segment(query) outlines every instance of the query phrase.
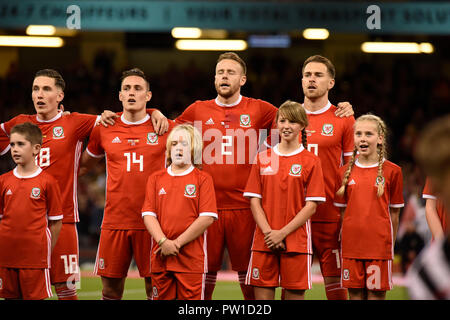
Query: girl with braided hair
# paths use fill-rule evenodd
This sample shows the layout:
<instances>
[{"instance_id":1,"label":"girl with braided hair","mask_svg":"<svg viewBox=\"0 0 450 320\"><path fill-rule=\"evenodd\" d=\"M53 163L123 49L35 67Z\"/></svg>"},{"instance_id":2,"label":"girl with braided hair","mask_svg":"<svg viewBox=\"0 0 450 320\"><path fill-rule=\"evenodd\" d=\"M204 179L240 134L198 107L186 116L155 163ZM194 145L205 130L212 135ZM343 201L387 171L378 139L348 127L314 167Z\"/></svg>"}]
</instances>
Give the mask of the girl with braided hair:
<instances>
[{"instance_id":1,"label":"girl with braided hair","mask_svg":"<svg viewBox=\"0 0 450 320\"><path fill-rule=\"evenodd\" d=\"M307 114L300 103L287 101L280 106L277 113L276 122L281 138L281 142L272 148L258 154L256 161L252 166L251 172L245 189L244 196L250 198L251 210L257 226L255 231L251 256L245 284L255 286L255 299L274 299L275 293L275 288L280 286L285 289L285 300L303 299L305 290L311 288L311 269L312 256L311 223L310 218L315 212L317 205L326 201L321 161L317 156L307 150L307 134L305 129L308 125ZM302 138L300 143L300 134Z\"/></svg>"},{"instance_id":2,"label":"girl with braided hair","mask_svg":"<svg viewBox=\"0 0 450 320\"><path fill-rule=\"evenodd\" d=\"M398 227L400 208L404 206L402 191L403 183L401 168L386 159L386 143L387 129L383 120L377 116L369 114L358 117L354 126L354 138L355 148L348 164L341 168L337 179L336 196L334 201L335 205L341 208L341 217L342 285L348 289L350 299L385 299L386 290L392 290L392 265L396 235Z\"/></svg>"}]
</instances>

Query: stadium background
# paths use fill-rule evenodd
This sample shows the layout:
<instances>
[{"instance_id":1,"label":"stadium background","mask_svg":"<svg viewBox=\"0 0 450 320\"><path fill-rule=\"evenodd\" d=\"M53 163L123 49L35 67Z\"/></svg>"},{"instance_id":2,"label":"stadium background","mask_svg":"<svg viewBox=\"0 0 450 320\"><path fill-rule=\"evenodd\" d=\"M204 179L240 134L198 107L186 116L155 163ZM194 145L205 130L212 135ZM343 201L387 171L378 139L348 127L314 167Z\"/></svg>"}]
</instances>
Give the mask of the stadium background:
<instances>
[{"instance_id":1,"label":"stadium background","mask_svg":"<svg viewBox=\"0 0 450 320\"><path fill-rule=\"evenodd\" d=\"M395 273L401 277L411 248L420 250L420 240L427 242L430 238L424 215L424 203L420 197L425 178L413 159L415 142L425 124L435 118L449 112L450 100L450 7L446 2L434 1L435 10L444 14L440 24L428 16L434 12L425 10L419 21L427 27L422 31L383 31L383 22L378 32L359 27L346 31L327 27L330 33L326 40L307 40L302 35L302 27L285 30L272 30L268 27L258 30L239 25L239 21L221 28L227 31L226 38L248 40L252 35L279 36L283 39L289 38L290 44L287 48L251 47L237 53L247 62L248 80L242 91L243 95L263 99L277 106L287 99L302 101L300 70L303 62L309 55L320 54L332 59L336 67L336 84L330 93L330 102L350 101L357 116L370 111L385 119L390 131L389 158L403 168L406 206L402 211L399 239L396 244ZM158 108L168 117L173 119L193 101L215 98L213 82L215 62L221 51L181 51L175 48L175 40L168 29L164 30L132 30L104 30L84 29L82 20L81 29L70 35L62 35L65 43L61 48L0 47L0 123L22 113L34 113L31 97L31 86L34 74L38 69L51 68L59 70L66 81L64 105L65 110L97 114L106 109L121 111L118 95L120 72L138 66L148 75L153 96L148 106ZM104 166L100 166L79 180L79 208L81 221L78 225L80 245L80 263L86 266L94 261L103 213L104 193ZM434 53L404 54L377 54L361 52L361 44L366 41L397 41L430 42L434 47ZM26 20L21 24L8 24L15 15L7 1L0 1L0 17L9 19L0 19L0 35L25 35ZM0 158L0 173L4 173L14 167L11 158L7 155ZM242 5L244 1L211 1L217 5L236 6ZM181 9L195 1L166 1ZM256 8L263 3L274 5L274 1L245 1L245 3ZM328 1L334 5L353 6L355 1ZM404 6L417 2L385 1L390 4ZM124 1L107 1L113 6ZM225 258L223 267L226 271L229 264ZM323 7L322 3L314 1L314 6ZM281 1L284 6L294 2ZM37 6L38 1L27 1ZM84 1L75 1L81 6ZM96 4L103 1L89 1ZM134 1L142 3L151 1Z\"/></svg>"}]
</instances>

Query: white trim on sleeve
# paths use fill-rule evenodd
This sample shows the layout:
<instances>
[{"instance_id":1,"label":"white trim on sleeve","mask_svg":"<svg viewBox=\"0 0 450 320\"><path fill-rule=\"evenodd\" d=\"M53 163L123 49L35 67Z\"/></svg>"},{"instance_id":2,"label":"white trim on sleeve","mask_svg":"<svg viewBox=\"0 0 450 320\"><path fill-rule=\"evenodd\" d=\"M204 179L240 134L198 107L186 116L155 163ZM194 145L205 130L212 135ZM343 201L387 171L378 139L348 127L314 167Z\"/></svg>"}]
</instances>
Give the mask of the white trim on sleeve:
<instances>
[{"instance_id":1,"label":"white trim on sleeve","mask_svg":"<svg viewBox=\"0 0 450 320\"><path fill-rule=\"evenodd\" d=\"M55 220L59 220L63 219L63 215L59 215L57 216L48 216L48 220L53 220L51 221Z\"/></svg>"},{"instance_id":2,"label":"white trim on sleeve","mask_svg":"<svg viewBox=\"0 0 450 320\"><path fill-rule=\"evenodd\" d=\"M347 204L345 204L334 202L334 204L333 202L334 206L339 207L343 208L341 207L347 207Z\"/></svg>"},{"instance_id":3,"label":"white trim on sleeve","mask_svg":"<svg viewBox=\"0 0 450 320\"><path fill-rule=\"evenodd\" d=\"M218 218L218 214L214 212L203 212L198 215L200 216L210 216L217 220Z\"/></svg>"},{"instance_id":4,"label":"white trim on sleeve","mask_svg":"<svg viewBox=\"0 0 450 320\"><path fill-rule=\"evenodd\" d=\"M254 198L258 198L262 199L262 196L259 194L248 192L244 192L243 195L245 197Z\"/></svg>"},{"instance_id":5,"label":"white trim on sleeve","mask_svg":"<svg viewBox=\"0 0 450 320\"><path fill-rule=\"evenodd\" d=\"M404 207L404 203L400 204L390 204L389 207L394 208L400 208Z\"/></svg>"},{"instance_id":6,"label":"white trim on sleeve","mask_svg":"<svg viewBox=\"0 0 450 320\"><path fill-rule=\"evenodd\" d=\"M353 154L353 152L344 152L343 155L346 156L352 156Z\"/></svg>"},{"instance_id":7,"label":"white trim on sleeve","mask_svg":"<svg viewBox=\"0 0 450 320\"><path fill-rule=\"evenodd\" d=\"M156 218L157 218L157 214L153 212L149 211L145 211L147 212L142 212L142 218L145 216L152 216Z\"/></svg>"},{"instance_id":8,"label":"white trim on sleeve","mask_svg":"<svg viewBox=\"0 0 450 320\"><path fill-rule=\"evenodd\" d=\"M86 147L86 151L91 157L96 158L103 158L104 156L104 154L100 155L97 155L93 153L87 148Z\"/></svg>"},{"instance_id":9,"label":"white trim on sleeve","mask_svg":"<svg viewBox=\"0 0 450 320\"><path fill-rule=\"evenodd\" d=\"M324 197L306 197L305 200L306 201L324 202L326 201L326 198Z\"/></svg>"}]
</instances>

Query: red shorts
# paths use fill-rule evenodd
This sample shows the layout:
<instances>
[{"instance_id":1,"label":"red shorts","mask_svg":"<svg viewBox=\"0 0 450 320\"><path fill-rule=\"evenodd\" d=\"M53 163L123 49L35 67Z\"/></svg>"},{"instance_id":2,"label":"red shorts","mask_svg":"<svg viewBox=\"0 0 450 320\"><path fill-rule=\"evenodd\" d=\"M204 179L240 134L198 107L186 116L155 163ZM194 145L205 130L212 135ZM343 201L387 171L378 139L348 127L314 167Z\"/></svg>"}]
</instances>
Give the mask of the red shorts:
<instances>
[{"instance_id":1,"label":"red shorts","mask_svg":"<svg viewBox=\"0 0 450 320\"><path fill-rule=\"evenodd\" d=\"M392 276L392 260L367 260L343 258L341 283L344 288L366 288L373 291L385 291L393 289Z\"/></svg>"},{"instance_id":2,"label":"red shorts","mask_svg":"<svg viewBox=\"0 0 450 320\"><path fill-rule=\"evenodd\" d=\"M171 272L163 272L161 273L152 273L152 285L153 287L152 300L204 300L205 274L203 273L193 273Z\"/></svg>"},{"instance_id":3,"label":"red shorts","mask_svg":"<svg viewBox=\"0 0 450 320\"><path fill-rule=\"evenodd\" d=\"M114 230L102 229L100 237L94 273L97 275L113 278L126 278L133 256L137 266L141 277L150 277L151 236L147 230Z\"/></svg>"},{"instance_id":4,"label":"red shorts","mask_svg":"<svg viewBox=\"0 0 450 320\"><path fill-rule=\"evenodd\" d=\"M269 252L253 251L249 265L246 280L246 284L261 287L280 287L290 290L302 290L311 289L312 285L311 267L312 259L312 255L299 253L275 253Z\"/></svg>"},{"instance_id":5,"label":"red shorts","mask_svg":"<svg viewBox=\"0 0 450 320\"><path fill-rule=\"evenodd\" d=\"M80 281L79 266L79 254L78 235L75 223L63 223L55 246L51 255L51 261L50 278L52 284L61 283Z\"/></svg>"},{"instance_id":6,"label":"red shorts","mask_svg":"<svg viewBox=\"0 0 450 320\"><path fill-rule=\"evenodd\" d=\"M340 222L312 222L311 224L313 248L314 255L318 258L322 274L325 277L340 277L341 273L340 242L339 242Z\"/></svg>"},{"instance_id":7,"label":"red shorts","mask_svg":"<svg viewBox=\"0 0 450 320\"><path fill-rule=\"evenodd\" d=\"M49 269L37 269L15 268L6 268L0 267L0 298L13 299L40 300L52 297L52 294Z\"/></svg>"},{"instance_id":8,"label":"red shorts","mask_svg":"<svg viewBox=\"0 0 450 320\"><path fill-rule=\"evenodd\" d=\"M208 229L207 239L208 267L208 272L216 272L220 270L222 265L223 255L225 248L227 248L233 271L246 271L249 263L254 232L256 225L252 213L250 209L237 209L235 210L218 210L218 219Z\"/></svg>"}]
</instances>

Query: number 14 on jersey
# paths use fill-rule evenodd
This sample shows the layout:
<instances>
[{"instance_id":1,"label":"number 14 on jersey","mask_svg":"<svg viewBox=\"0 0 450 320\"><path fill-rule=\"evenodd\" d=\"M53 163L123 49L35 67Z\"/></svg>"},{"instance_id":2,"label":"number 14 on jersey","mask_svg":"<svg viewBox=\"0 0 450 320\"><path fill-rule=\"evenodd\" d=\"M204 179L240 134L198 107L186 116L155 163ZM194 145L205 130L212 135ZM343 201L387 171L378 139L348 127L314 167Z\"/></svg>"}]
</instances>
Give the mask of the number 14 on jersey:
<instances>
[{"instance_id":1,"label":"number 14 on jersey","mask_svg":"<svg viewBox=\"0 0 450 320\"><path fill-rule=\"evenodd\" d=\"M139 165L139 171L142 172L143 172L143 166L144 164L143 155L138 155L134 152L130 153L131 152L127 152L123 154L127 159L127 167L126 171L129 172L131 171L131 166L134 165Z\"/></svg>"}]
</instances>

